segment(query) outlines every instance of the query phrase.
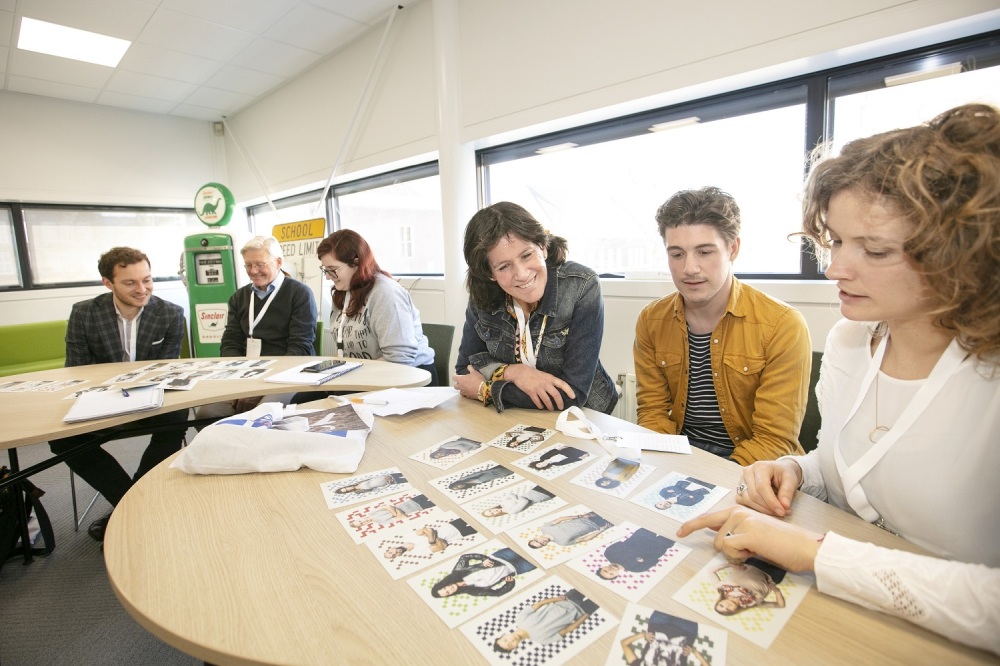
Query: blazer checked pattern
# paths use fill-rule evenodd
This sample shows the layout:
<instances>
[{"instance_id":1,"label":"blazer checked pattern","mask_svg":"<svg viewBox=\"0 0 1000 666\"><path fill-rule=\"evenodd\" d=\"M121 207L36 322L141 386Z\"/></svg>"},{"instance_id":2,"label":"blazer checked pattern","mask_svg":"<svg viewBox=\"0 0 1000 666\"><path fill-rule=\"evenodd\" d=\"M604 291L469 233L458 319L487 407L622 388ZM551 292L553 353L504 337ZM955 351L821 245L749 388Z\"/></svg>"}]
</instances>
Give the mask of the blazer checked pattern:
<instances>
[{"instance_id":1,"label":"blazer checked pattern","mask_svg":"<svg viewBox=\"0 0 1000 666\"><path fill-rule=\"evenodd\" d=\"M74 304L68 322L66 337L66 367L105 363L120 362L124 352L120 327L111 292ZM136 361L144 361L179 358L185 323L184 312L181 307L153 295L142 311L136 341Z\"/></svg>"}]
</instances>

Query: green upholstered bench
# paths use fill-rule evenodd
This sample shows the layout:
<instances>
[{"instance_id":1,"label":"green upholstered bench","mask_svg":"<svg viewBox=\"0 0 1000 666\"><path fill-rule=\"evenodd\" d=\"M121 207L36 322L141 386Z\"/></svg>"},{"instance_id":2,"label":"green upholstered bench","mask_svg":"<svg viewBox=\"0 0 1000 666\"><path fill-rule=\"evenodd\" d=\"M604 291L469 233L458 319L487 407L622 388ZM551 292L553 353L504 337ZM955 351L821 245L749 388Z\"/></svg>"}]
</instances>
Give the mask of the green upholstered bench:
<instances>
[{"instance_id":1,"label":"green upholstered bench","mask_svg":"<svg viewBox=\"0 0 1000 666\"><path fill-rule=\"evenodd\" d=\"M67 326L67 320L51 321L0 326L0 376L4 376L62 367L65 363L65 338Z\"/></svg>"}]
</instances>

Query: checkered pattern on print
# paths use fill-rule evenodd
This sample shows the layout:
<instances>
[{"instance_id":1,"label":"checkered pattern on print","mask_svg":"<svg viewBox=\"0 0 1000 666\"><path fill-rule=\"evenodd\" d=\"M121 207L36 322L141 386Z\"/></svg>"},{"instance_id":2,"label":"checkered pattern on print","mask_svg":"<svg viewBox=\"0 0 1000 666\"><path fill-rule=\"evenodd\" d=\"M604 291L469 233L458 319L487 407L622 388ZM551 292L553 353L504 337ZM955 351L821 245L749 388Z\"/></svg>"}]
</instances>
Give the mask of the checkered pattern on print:
<instances>
[{"instance_id":1,"label":"checkered pattern on print","mask_svg":"<svg viewBox=\"0 0 1000 666\"><path fill-rule=\"evenodd\" d=\"M591 463L594 459L594 454L584 451L584 454L579 461L573 462L566 465L553 465L540 470L529 467L529 463L538 461L546 452L550 451L552 447L538 451L532 455L521 458L513 462L513 465L530 473L541 477L545 479L550 480L560 477L568 472ZM568 445L555 445L555 448L573 448L578 450L582 450L577 447L573 447Z\"/></svg>"},{"instance_id":2,"label":"checkered pattern on print","mask_svg":"<svg viewBox=\"0 0 1000 666\"><path fill-rule=\"evenodd\" d=\"M645 572L636 572L624 571L614 579L603 581L607 585L624 587L629 590L638 590L662 567L661 562L668 560L677 552L671 547L658 563ZM607 546L596 549L582 556L580 561L597 578L597 571L610 562L604 555L605 549L612 544L607 544ZM625 528L624 536L613 543L624 541L633 534L635 530L631 528Z\"/></svg>"},{"instance_id":3,"label":"checkered pattern on print","mask_svg":"<svg viewBox=\"0 0 1000 666\"><path fill-rule=\"evenodd\" d=\"M693 647L700 652L710 666L714 661L714 652L716 648L716 641L703 631L702 625L698 625L699 632ZM645 632L649 630L648 624L650 619L649 613L643 612L636 613L630 618L625 618L621 621L623 625L628 624L628 629L627 634L635 634ZM687 662L689 664L695 664L699 663L695 657L690 657ZM625 664L624 654L622 654L620 659L621 663Z\"/></svg>"},{"instance_id":4,"label":"checkered pattern on print","mask_svg":"<svg viewBox=\"0 0 1000 666\"><path fill-rule=\"evenodd\" d=\"M530 431L541 436L540 441L531 441L523 442L517 446L511 448L506 444L516 435L521 433L530 426L524 424L520 424L507 430L501 435L487 442L487 445L513 451L518 451L522 453L529 453L543 444L554 435L556 431L549 429L544 429L540 432Z\"/></svg>"},{"instance_id":5,"label":"checkered pattern on print","mask_svg":"<svg viewBox=\"0 0 1000 666\"><path fill-rule=\"evenodd\" d=\"M705 608L708 615L721 625L738 624L747 634L763 632L778 619L778 614L788 614L792 599L800 593L801 586L796 583L792 577L786 576L784 580L776 586L781 590L786 602L786 608L781 609L772 607L754 607L745 609L729 616L723 616L714 610L714 606L719 599L718 584L708 581L701 583L691 590L689 599ZM728 575L729 571L725 569L725 577L718 582L724 582ZM773 591L766 599L773 600Z\"/></svg>"},{"instance_id":6,"label":"checkered pattern on print","mask_svg":"<svg viewBox=\"0 0 1000 666\"><path fill-rule=\"evenodd\" d=\"M396 557L388 564L397 571L413 565L440 558L441 552L434 553L421 546ZM378 545L379 557L390 547L405 547L405 543L416 543L420 540L426 541L427 537L411 532L403 536L396 535L383 538ZM414 529L420 529L426 527L437 529L443 524L451 522L455 517L445 517L427 522ZM448 546L458 546L466 542L475 540L479 535L475 531L472 534L448 540ZM413 552L417 549L421 552Z\"/></svg>"},{"instance_id":7,"label":"checkered pattern on print","mask_svg":"<svg viewBox=\"0 0 1000 666\"><path fill-rule=\"evenodd\" d=\"M554 541L550 541L549 543L541 548L534 549L534 548L528 550L529 554L545 568L549 568L555 560L560 559L558 556L564 556L577 550L576 545L562 546ZM516 531L516 540L520 543L525 544L529 541L543 535L541 531L538 527L525 527Z\"/></svg>"},{"instance_id":8,"label":"checkered pattern on print","mask_svg":"<svg viewBox=\"0 0 1000 666\"><path fill-rule=\"evenodd\" d=\"M494 462L487 462L455 472L431 481L431 483L460 502L515 483L525 479L516 473L473 486L463 490L455 490L447 487L452 483L470 475L494 467L505 467Z\"/></svg>"},{"instance_id":9,"label":"checkered pattern on print","mask_svg":"<svg viewBox=\"0 0 1000 666\"><path fill-rule=\"evenodd\" d=\"M360 537L366 537L379 531L399 525L406 521L415 519L427 515L436 507L432 503L430 507L408 514L406 518L398 518L384 524L373 521L358 528L354 528ZM367 517L373 511L392 505L397 505L417 495L410 493L406 493L396 498L354 509L347 516L348 523Z\"/></svg>"},{"instance_id":10,"label":"checkered pattern on print","mask_svg":"<svg viewBox=\"0 0 1000 666\"><path fill-rule=\"evenodd\" d=\"M565 636L562 640L546 645L538 644L529 639L523 640L516 649L509 653L497 653L493 656L499 660L519 665L530 666L547 663L576 642L587 635L597 627L609 620L599 612L594 612L576 629ZM476 628L476 637L481 640L491 649L493 644L498 637L517 628L517 619L523 610L542 600L566 594L571 588L555 583L551 583L533 593L521 603L503 612L488 619Z\"/></svg>"}]
</instances>

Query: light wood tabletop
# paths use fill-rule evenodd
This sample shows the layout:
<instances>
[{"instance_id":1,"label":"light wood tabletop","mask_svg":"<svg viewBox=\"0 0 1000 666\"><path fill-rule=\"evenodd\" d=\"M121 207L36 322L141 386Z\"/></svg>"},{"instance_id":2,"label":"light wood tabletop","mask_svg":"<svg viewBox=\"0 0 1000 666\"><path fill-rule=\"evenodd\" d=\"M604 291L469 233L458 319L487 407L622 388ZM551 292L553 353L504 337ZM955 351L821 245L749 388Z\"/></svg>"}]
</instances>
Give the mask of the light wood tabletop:
<instances>
[{"instance_id":1,"label":"light wood tabletop","mask_svg":"<svg viewBox=\"0 0 1000 666\"><path fill-rule=\"evenodd\" d=\"M449 629L403 580L393 582L365 545L356 545L339 523L325 502L319 484L351 476L310 471L224 476L192 476L171 468L169 458L141 479L114 510L103 549L111 584L122 604L141 625L167 643L202 660L217 664L476 664L484 661L458 629ZM896 619L811 591L768 650L730 632L727 657L729 664L790 664L981 663L990 657ZM407 457L456 435L486 442L517 424L554 428L555 413L510 409L501 414L457 395L435 409L376 419L358 473L398 466L417 490L491 536L491 532L433 487L428 480L488 460L507 463L522 454L490 447L446 472ZM679 524L667 517L571 483L572 473L541 484L572 504L583 503L616 523L627 520L672 538ZM790 521L817 531L835 530L848 537L917 552L917 547L820 501L800 494ZM673 471L731 488L738 484L739 466L697 450L691 455L644 452L643 459L657 467L632 495ZM711 622L671 599L672 595L713 557L712 535L702 531L681 541L694 550L640 603L699 622ZM627 601L563 564L551 570L620 619ZM575 664L604 664L615 638L612 630L571 660ZM605 433L638 427L608 416L588 414ZM597 442L569 438L559 433L545 444L563 443L603 454ZM719 509L733 503L732 491L716 505ZM496 537L518 550L505 534Z\"/></svg>"},{"instance_id":2,"label":"light wood tabletop","mask_svg":"<svg viewBox=\"0 0 1000 666\"><path fill-rule=\"evenodd\" d=\"M90 432L111 426L125 424L160 413L195 407L214 402L261 395L300 391L366 391L394 387L404 388L424 386L430 382L430 373L418 368L382 361L350 359L361 363L362 367L336 378L318 387L267 382L268 377L311 360L318 362L328 357L287 356L262 358L275 360L267 373L256 378L232 380L200 381L189 391L165 391L164 406L156 410L68 424L62 422L73 401L63 399L78 389L101 384L114 377L150 365L153 361L100 364L61 368L0 378L0 384L17 381L52 381L85 380L84 384L49 393L35 391L0 393L0 421L5 425L0 431L0 449L9 449L55 438ZM177 362L239 360L239 358L177 359Z\"/></svg>"}]
</instances>

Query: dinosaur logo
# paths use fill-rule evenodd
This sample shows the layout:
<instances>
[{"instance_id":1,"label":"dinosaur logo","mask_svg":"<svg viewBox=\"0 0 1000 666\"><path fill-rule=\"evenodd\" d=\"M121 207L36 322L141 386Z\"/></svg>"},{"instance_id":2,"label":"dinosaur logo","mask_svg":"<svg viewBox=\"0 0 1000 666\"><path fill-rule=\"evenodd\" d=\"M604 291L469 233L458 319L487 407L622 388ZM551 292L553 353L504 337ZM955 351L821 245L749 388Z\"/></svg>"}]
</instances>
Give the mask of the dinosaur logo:
<instances>
[{"instance_id":1,"label":"dinosaur logo","mask_svg":"<svg viewBox=\"0 0 1000 666\"><path fill-rule=\"evenodd\" d=\"M219 205L222 201L222 197L216 199L215 203L205 202L199 215L203 219L217 216L217 210Z\"/></svg>"}]
</instances>

